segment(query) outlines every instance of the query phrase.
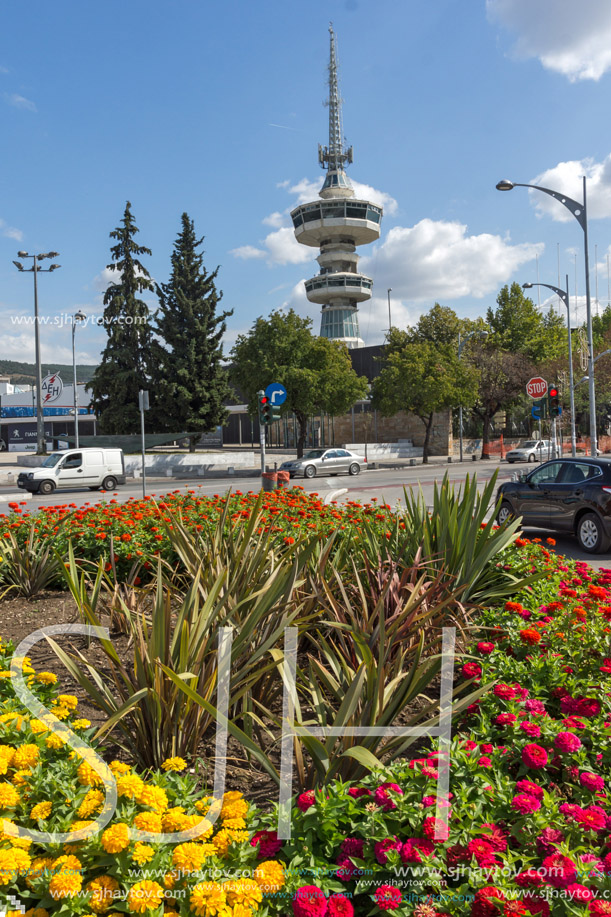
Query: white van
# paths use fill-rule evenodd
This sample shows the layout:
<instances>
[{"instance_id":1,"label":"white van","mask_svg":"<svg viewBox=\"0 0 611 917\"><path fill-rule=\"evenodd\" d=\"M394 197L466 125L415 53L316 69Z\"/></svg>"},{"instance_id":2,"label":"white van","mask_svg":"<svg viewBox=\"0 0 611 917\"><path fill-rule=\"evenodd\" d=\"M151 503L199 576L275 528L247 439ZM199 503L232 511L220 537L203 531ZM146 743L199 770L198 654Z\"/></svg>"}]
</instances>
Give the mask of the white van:
<instances>
[{"instance_id":1,"label":"white van","mask_svg":"<svg viewBox=\"0 0 611 917\"><path fill-rule=\"evenodd\" d=\"M31 492L48 495L58 488L88 487L92 490L103 489L109 491L114 489L117 484L125 484L126 479L123 450L116 448L93 448L73 449L49 454L44 460L41 466L28 472L20 473L17 480L18 487Z\"/></svg>"}]
</instances>

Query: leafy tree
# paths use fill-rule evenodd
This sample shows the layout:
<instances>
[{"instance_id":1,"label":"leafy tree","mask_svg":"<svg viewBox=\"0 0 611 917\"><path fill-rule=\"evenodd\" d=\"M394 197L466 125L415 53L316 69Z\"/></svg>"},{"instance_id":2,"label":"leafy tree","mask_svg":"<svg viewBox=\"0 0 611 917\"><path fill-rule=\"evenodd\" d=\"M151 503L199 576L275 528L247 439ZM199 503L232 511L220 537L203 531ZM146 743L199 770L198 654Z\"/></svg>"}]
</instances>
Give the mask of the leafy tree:
<instances>
[{"instance_id":1,"label":"leafy tree","mask_svg":"<svg viewBox=\"0 0 611 917\"><path fill-rule=\"evenodd\" d=\"M143 255L152 255L148 248L136 244L134 237L139 230L135 224L130 202L127 202L120 226L110 233L110 237L117 240L117 244L111 247L112 263L106 267L119 275L117 281L109 285L104 295L104 323L109 337L100 364L96 369L91 383L93 407L99 417L99 429L106 434L135 434L139 428L138 391L148 387L151 364L151 329L149 307L138 295L144 291L154 289L150 275L139 259Z\"/></svg>"},{"instance_id":2,"label":"leafy tree","mask_svg":"<svg viewBox=\"0 0 611 917\"><path fill-rule=\"evenodd\" d=\"M226 330L225 320L234 313L228 310L217 315L217 308L222 296L215 284L219 268L208 274L203 264L203 252L196 251L204 240L197 238L192 220L183 212L181 233L177 237L171 258L172 272L168 283L157 285L159 301L155 330L164 343L154 343L157 419L160 430L183 430L204 433L227 421L228 413L224 405L230 393L227 369L223 366L222 338ZM190 446L194 451L196 437L191 437Z\"/></svg>"},{"instance_id":3,"label":"leafy tree","mask_svg":"<svg viewBox=\"0 0 611 917\"><path fill-rule=\"evenodd\" d=\"M477 390L477 371L474 366L458 358L457 347L452 343L436 343L421 337L417 327L406 332L393 328L389 334L383 360L382 371L373 384L372 405L388 417L401 410L410 411L417 415L425 426L425 437L423 451L423 463L428 463L431 433L435 413L462 405L469 406L474 402ZM431 329L431 324L427 322L419 327Z\"/></svg>"},{"instance_id":4,"label":"leafy tree","mask_svg":"<svg viewBox=\"0 0 611 917\"><path fill-rule=\"evenodd\" d=\"M283 407L283 412L294 412L299 428L297 447L298 457L303 455L308 418L313 414L323 412L335 415L343 414L358 400L366 396L368 386L366 377L358 377L353 369L347 348L340 342L317 336L312 333L312 319L299 317L292 308L286 313L280 310L272 312L268 319L258 318L247 335L239 335L231 353L232 360L231 377L248 398L251 412L257 413L257 392L273 382L281 383L287 390L287 399Z\"/></svg>"},{"instance_id":5,"label":"leafy tree","mask_svg":"<svg viewBox=\"0 0 611 917\"><path fill-rule=\"evenodd\" d=\"M566 352L566 325L563 316L552 308L545 315L538 309L533 300L526 296L519 283L512 283L510 287L504 286L498 295L496 301L496 309L487 309L486 321L493 335L498 348L509 353L521 353L534 363L557 357Z\"/></svg>"},{"instance_id":6,"label":"leafy tree","mask_svg":"<svg viewBox=\"0 0 611 917\"><path fill-rule=\"evenodd\" d=\"M508 407L522 395L527 382L534 372L534 366L524 353L511 353L496 346L494 339L483 342L475 342L469 350L469 358L478 367L479 375L476 400L471 411L483 421L482 458L488 458L487 447L490 440L490 431L492 418L500 409Z\"/></svg>"}]
</instances>

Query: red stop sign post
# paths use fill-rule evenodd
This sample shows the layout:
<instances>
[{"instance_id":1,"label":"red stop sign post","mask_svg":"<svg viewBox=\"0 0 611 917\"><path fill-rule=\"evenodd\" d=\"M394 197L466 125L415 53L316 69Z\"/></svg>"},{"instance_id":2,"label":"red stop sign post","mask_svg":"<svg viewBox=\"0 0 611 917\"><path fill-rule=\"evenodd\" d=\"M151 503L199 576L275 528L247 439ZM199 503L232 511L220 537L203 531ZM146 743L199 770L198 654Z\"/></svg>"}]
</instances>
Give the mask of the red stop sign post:
<instances>
[{"instance_id":1,"label":"red stop sign post","mask_svg":"<svg viewBox=\"0 0 611 917\"><path fill-rule=\"evenodd\" d=\"M541 377L533 377L528 382L526 386L526 392L529 397L536 400L543 398L547 394L548 388L548 384L546 380Z\"/></svg>"}]
</instances>

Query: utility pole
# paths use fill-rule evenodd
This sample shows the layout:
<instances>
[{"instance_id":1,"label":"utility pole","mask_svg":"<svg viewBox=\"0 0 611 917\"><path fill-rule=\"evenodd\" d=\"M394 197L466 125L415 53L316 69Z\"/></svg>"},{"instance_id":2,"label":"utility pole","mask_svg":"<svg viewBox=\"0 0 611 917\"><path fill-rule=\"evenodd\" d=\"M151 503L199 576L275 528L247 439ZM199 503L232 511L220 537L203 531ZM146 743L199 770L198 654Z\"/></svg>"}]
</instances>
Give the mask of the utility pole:
<instances>
[{"instance_id":1,"label":"utility pole","mask_svg":"<svg viewBox=\"0 0 611 917\"><path fill-rule=\"evenodd\" d=\"M141 416L141 444L142 466L142 492L143 500L146 496L146 480L145 457L146 448L145 441L145 411L149 411L149 392L144 390L139 390L139 405Z\"/></svg>"}]
</instances>

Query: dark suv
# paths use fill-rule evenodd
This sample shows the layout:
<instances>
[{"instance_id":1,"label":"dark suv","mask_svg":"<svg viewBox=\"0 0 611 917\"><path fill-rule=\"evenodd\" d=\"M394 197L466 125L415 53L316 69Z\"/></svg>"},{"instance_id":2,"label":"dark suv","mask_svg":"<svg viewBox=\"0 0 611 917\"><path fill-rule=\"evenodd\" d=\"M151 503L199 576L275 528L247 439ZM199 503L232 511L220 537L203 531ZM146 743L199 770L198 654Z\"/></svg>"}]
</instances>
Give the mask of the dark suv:
<instances>
[{"instance_id":1,"label":"dark suv","mask_svg":"<svg viewBox=\"0 0 611 917\"><path fill-rule=\"evenodd\" d=\"M544 528L575 534L582 549L591 553L605 552L611 544L611 458L583 458L562 458L547 462L531 472L520 474L517 480L501 484L497 492L497 498L502 500L496 519L501 524L511 517L522 517L523 525Z\"/></svg>"}]
</instances>

